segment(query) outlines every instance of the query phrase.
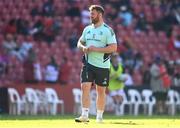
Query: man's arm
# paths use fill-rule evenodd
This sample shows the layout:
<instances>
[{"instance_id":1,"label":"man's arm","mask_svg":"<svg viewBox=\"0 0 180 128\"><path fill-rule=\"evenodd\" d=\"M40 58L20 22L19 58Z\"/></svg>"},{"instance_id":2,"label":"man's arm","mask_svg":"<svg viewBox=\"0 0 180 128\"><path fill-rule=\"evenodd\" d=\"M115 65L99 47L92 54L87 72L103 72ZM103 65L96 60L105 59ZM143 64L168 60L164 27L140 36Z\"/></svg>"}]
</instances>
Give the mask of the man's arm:
<instances>
[{"instance_id":1,"label":"man's arm","mask_svg":"<svg viewBox=\"0 0 180 128\"><path fill-rule=\"evenodd\" d=\"M77 47L82 51L85 53L89 52L88 51L88 49L85 45L85 42L84 42L79 39L78 44L77 42Z\"/></svg>"},{"instance_id":2,"label":"man's arm","mask_svg":"<svg viewBox=\"0 0 180 128\"><path fill-rule=\"evenodd\" d=\"M117 48L117 44L113 43L115 44L109 44L108 46L101 48L96 47L92 46L91 45L88 49L88 52L96 52L107 53L111 53L116 52Z\"/></svg>"}]
</instances>

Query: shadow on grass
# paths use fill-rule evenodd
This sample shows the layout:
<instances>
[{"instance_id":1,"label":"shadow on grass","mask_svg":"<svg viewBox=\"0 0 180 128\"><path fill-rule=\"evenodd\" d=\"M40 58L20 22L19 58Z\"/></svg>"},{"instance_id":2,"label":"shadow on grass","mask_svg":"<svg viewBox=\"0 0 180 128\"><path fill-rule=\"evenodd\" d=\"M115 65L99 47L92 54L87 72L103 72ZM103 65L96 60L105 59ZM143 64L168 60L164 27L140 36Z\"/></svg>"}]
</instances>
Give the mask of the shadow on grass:
<instances>
[{"instance_id":1,"label":"shadow on grass","mask_svg":"<svg viewBox=\"0 0 180 128\"><path fill-rule=\"evenodd\" d=\"M110 122L110 124L116 124L129 125L143 125L141 124L135 123L131 121L127 122L119 122L115 121L117 122Z\"/></svg>"}]
</instances>

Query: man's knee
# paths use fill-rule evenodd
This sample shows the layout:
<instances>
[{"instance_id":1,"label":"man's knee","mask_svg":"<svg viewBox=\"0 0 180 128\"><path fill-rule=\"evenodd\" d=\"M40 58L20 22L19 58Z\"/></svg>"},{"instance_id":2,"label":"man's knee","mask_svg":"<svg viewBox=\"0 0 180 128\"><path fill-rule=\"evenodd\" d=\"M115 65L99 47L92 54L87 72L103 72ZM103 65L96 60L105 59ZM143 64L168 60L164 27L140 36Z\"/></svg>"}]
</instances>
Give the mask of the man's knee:
<instances>
[{"instance_id":1,"label":"man's knee","mask_svg":"<svg viewBox=\"0 0 180 128\"><path fill-rule=\"evenodd\" d=\"M97 87L97 96L100 97L105 97L106 95L105 90L106 92L106 88L104 87L99 87L101 86Z\"/></svg>"},{"instance_id":2,"label":"man's knee","mask_svg":"<svg viewBox=\"0 0 180 128\"><path fill-rule=\"evenodd\" d=\"M91 84L93 83L89 82L84 82L86 83L82 83L81 86L82 92L89 92L91 88Z\"/></svg>"}]
</instances>

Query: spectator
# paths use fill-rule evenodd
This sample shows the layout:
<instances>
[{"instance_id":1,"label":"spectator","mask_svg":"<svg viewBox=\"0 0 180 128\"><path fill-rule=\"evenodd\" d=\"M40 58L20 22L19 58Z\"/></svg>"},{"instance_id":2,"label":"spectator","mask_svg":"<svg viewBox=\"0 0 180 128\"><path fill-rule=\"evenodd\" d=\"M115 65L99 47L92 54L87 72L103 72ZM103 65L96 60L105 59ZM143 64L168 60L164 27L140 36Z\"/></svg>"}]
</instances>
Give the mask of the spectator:
<instances>
[{"instance_id":1,"label":"spectator","mask_svg":"<svg viewBox=\"0 0 180 128\"><path fill-rule=\"evenodd\" d=\"M5 63L2 56L1 55L0 53L0 77L5 74L7 64Z\"/></svg>"},{"instance_id":2,"label":"spectator","mask_svg":"<svg viewBox=\"0 0 180 128\"><path fill-rule=\"evenodd\" d=\"M174 76L173 81L173 85L177 87L180 87L180 73L176 73Z\"/></svg>"},{"instance_id":3,"label":"spectator","mask_svg":"<svg viewBox=\"0 0 180 128\"><path fill-rule=\"evenodd\" d=\"M110 19L110 23L111 22L115 20L116 20L117 16L117 10L116 9L112 7L110 13L108 15L109 18L107 19Z\"/></svg>"},{"instance_id":4,"label":"spectator","mask_svg":"<svg viewBox=\"0 0 180 128\"><path fill-rule=\"evenodd\" d=\"M44 26L43 23L43 18L39 16L36 16L35 19L35 23L31 29L29 33L32 35L33 35L34 39L37 40L42 40L43 36L44 36L43 33Z\"/></svg>"},{"instance_id":5,"label":"spectator","mask_svg":"<svg viewBox=\"0 0 180 128\"><path fill-rule=\"evenodd\" d=\"M16 22L18 23L16 23L17 29L17 33L19 34L28 35L29 33L29 22L26 20L19 18L19 20L18 18Z\"/></svg>"},{"instance_id":6,"label":"spectator","mask_svg":"<svg viewBox=\"0 0 180 128\"><path fill-rule=\"evenodd\" d=\"M135 28L137 32L140 31L146 31L147 29L147 23L146 18L143 13L142 13L138 15L137 24L136 23L136 28Z\"/></svg>"},{"instance_id":7,"label":"spectator","mask_svg":"<svg viewBox=\"0 0 180 128\"><path fill-rule=\"evenodd\" d=\"M0 33L3 33L5 31L4 28L4 21L2 20L0 20Z\"/></svg>"},{"instance_id":8,"label":"spectator","mask_svg":"<svg viewBox=\"0 0 180 128\"><path fill-rule=\"evenodd\" d=\"M0 77L4 74L5 70L5 66L1 61L0 63Z\"/></svg>"},{"instance_id":9,"label":"spectator","mask_svg":"<svg viewBox=\"0 0 180 128\"><path fill-rule=\"evenodd\" d=\"M157 114L163 114L165 111L165 103L167 96L167 92L169 88L164 85L163 80L162 78L166 75L167 75L165 67L164 69L163 69L164 71L162 72L161 66L164 67L166 66L163 65L162 60L159 56L156 56L156 57L150 69L151 76L151 80L150 82L151 88L153 92L153 94L155 97L157 101L156 102L156 109Z\"/></svg>"},{"instance_id":10,"label":"spectator","mask_svg":"<svg viewBox=\"0 0 180 128\"><path fill-rule=\"evenodd\" d=\"M0 76L8 73L9 66L8 61L8 60L7 56L2 53L0 53Z\"/></svg>"},{"instance_id":11,"label":"spectator","mask_svg":"<svg viewBox=\"0 0 180 128\"><path fill-rule=\"evenodd\" d=\"M124 85L127 86L133 86L134 84L134 82L129 68L127 67L126 67L123 74L122 73L121 77L127 80L125 82L124 80Z\"/></svg>"},{"instance_id":12,"label":"spectator","mask_svg":"<svg viewBox=\"0 0 180 128\"><path fill-rule=\"evenodd\" d=\"M78 6L79 5L73 4L72 3L72 7L67 10L67 15L73 17L77 16L80 17L81 15L80 10Z\"/></svg>"},{"instance_id":13,"label":"spectator","mask_svg":"<svg viewBox=\"0 0 180 128\"><path fill-rule=\"evenodd\" d=\"M54 23L54 22L53 18L47 17L44 18L44 22L43 25L44 23L43 36L43 40L47 41L49 45L50 45L52 41L54 41L55 36L55 32L53 27Z\"/></svg>"},{"instance_id":14,"label":"spectator","mask_svg":"<svg viewBox=\"0 0 180 128\"><path fill-rule=\"evenodd\" d=\"M45 3L43 4L42 11L42 15L45 16L54 16L55 12L54 5L54 0L45 0Z\"/></svg>"},{"instance_id":15,"label":"spectator","mask_svg":"<svg viewBox=\"0 0 180 128\"><path fill-rule=\"evenodd\" d=\"M125 58L123 59L124 61L124 67L126 68L127 67L131 69L129 70L133 70L134 66L133 68L134 64L134 58L133 51L129 50L126 52L125 52L124 56L125 54Z\"/></svg>"},{"instance_id":16,"label":"spectator","mask_svg":"<svg viewBox=\"0 0 180 128\"><path fill-rule=\"evenodd\" d=\"M81 11L81 20L82 24L86 26L87 25L90 23L90 14L88 10L84 9Z\"/></svg>"},{"instance_id":17,"label":"spectator","mask_svg":"<svg viewBox=\"0 0 180 128\"><path fill-rule=\"evenodd\" d=\"M143 74L143 78L142 81L143 79L142 84L145 86L150 86L151 75L150 70L151 64L149 63L147 67L145 66L144 65Z\"/></svg>"},{"instance_id":18,"label":"spectator","mask_svg":"<svg viewBox=\"0 0 180 128\"><path fill-rule=\"evenodd\" d=\"M70 36L69 43L69 47L72 49L70 50L76 51L77 49L78 35L78 31L79 30L75 29L73 31L72 29L72 34Z\"/></svg>"},{"instance_id":19,"label":"spectator","mask_svg":"<svg viewBox=\"0 0 180 128\"><path fill-rule=\"evenodd\" d=\"M175 50L176 50L174 46L174 34L173 36L172 32L170 32L168 45L167 44L167 49L169 52L171 56L173 52Z\"/></svg>"},{"instance_id":20,"label":"spectator","mask_svg":"<svg viewBox=\"0 0 180 128\"><path fill-rule=\"evenodd\" d=\"M173 43L174 43L174 45L175 49L180 50L180 35L178 35L175 39Z\"/></svg>"},{"instance_id":21,"label":"spectator","mask_svg":"<svg viewBox=\"0 0 180 128\"><path fill-rule=\"evenodd\" d=\"M171 79L168 73L168 66L165 64L168 64L167 61L164 60L160 66L159 65L160 73L160 74L164 74L161 76L161 78L164 88L169 88L170 87L172 83L171 84Z\"/></svg>"},{"instance_id":22,"label":"spectator","mask_svg":"<svg viewBox=\"0 0 180 128\"><path fill-rule=\"evenodd\" d=\"M33 27L32 28L29 33L34 36L35 40L43 40L45 41L50 45L52 41L54 41L56 34L58 34L59 30L61 26L60 26L61 24L59 22L60 19L56 18L58 19L55 19L55 22L53 18L49 17L42 17L44 18L37 16L36 19L36 21Z\"/></svg>"},{"instance_id":23,"label":"spectator","mask_svg":"<svg viewBox=\"0 0 180 128\"><path fill-rule=\"evenodd\" d=\"M169 52L170 56L172 56L174 51L176 50L179 51L180 47L180 35L172 35L172 34L171 32L170 38L168 43L167 48Z\"/></svg>"},{"instance_id":24,"label":"spectator","mask_svg":"<svg viewBox=\"0 0 180 128\"><path fill-rule=\"evenodd\" d=\"M13 34L16 34L17 30L16 23L16 19L11 19L7 25L5 27L5 31L4 29L5 34L9 34L8 33L15 35Z\"/></svg>"},{"instance_id":25,"label":"spectator","mask_svg":"<svg viewBox=\"0 0 180 128\"><path fill-rule=\"evenodd\" d=\"M124 92L123 87L124 89L124 83L122 83L126 81L126 78L122 77L121 76L123 71L123 67L122 66L119 62L119 55L116 53L115 52L112 56L111 60L110 75L110 79L108 88L110 92L110 95L113 99L116 106L115 110L115 114L118 115L120 114L120 110L118 109L121 107L119 107L123 100L123 97L122 96Z\"/></svg>"},{"instance_id":26,"label":"spectator","mask_svg":"<svg viewBox=\"0 0 180 128\"><path fill-rule=\"evenodd\" d=\"M134 54L134 46L132 41L131 38L130 38L126 36L122 39L121 45L123 45L123 49L124 51L120 54L122 58L125 62L123 63L126 63L126 60L130 60L130 66L133 67L134 62L133 58Z\"/></svg>"},{"instance_id":27,"label":"spectator","mask_svg":"<svg viewBox=\"0 0 180 128\"><path fill-rule=\"evenodd\" d=\"M58 79L58 74L59 74L57 62L56 64L54 57L51 57L51 60L49 64L47 64L45 71L45 81L48 83L56 83Z\"/></svg>"},{"instance_id":28,"label":"spectator","mask_svg":"<svg viewBox=\"0 0 180 128\"><path fill-rule=\"evenodd\" d=\"M28 55L29 50L33 48L33 46L31 42L30 43L27 36L26 39L26 40L22 42L22 43L18 51L17 52L17 56L20 61L24 61L24 60Z\"/></svg>"},{"instance_id":29,"label":"spectator","mask_svg":"<svg viewBox=\"0 0 180 128\"><path fill-rule=\"evenodd\" d=\"M68 83L70 74L71 72L71 66L68 59L65 57L64 57L61 66L60 64L60 69L59 73L60 71L59 76L59 80L62 85L66 85Z\"/></svg>"},{"instance_id":30,"label":"spectator","mask_svg":"<svg viewBox=\"0 0 180 128\"><path fill-rule=\"evenodd\" d=\"M143 57L141 53L139 52L138 51L135 55L134 60L134 69L136 70L140 70L143 65Z\"/></svg>"},{"instance_id":31,"label":"spectator","mask_svg":"<svg viewBox=\"0 0 180 128\"><path fill-rule=\"evenodd\" d=\"M5 38L5 40L2 45L5 51L5 53L7 53L9 55L15 55L16 57L17 53L18 47L15 41L14 42L14 38L12 34L7 34Z\"/></svg>"},{"instance_id":32,"label":"spectator","mask_svg":"<svg viewBox=\"0 0 180 128\"><path fill-rule=\"evenodd\" d=\"M173 4L171 3L166 6L169 6L168 10L167 8L167 13L165 13L164 17L160 18L162 19L156 20L154 20L156 21L152 24L154 28L154 30L162 30L168 32L170 29L172 25L176 25L179 24L180 21L179 10L178 10L172 6Z\"/></svg>"},{"instance_id":33,"label":"spectator","mask_svg":"<svg viewBox=\"0 0 180 128\"><path fill-rule=\"evenodd\" d=\"M33 67L34 65L34 77L35 81L39 82L42 81L42 77L41 66L39 62L40 61L35 60L37 61L35 61Z\"/></svg>"},{"instance_id":34,"label":"spectator","mask_svg":"<svg viewBox=\"0 0 180 128\"><path fill-rule=\"evenodd\" d=\"M38 4L36 5L32 8L32 9L30 13L32 17L34 17L40 15L41 15L41 9Z\"/></svg>"},{"instance_id":35,"label":"spectator","mask_svg":"<svg viewBox=\"0 0 180 128\"><path fill-rule=\"evenodd\" d=\"M121 6L120 11L118 15L122 20L122 25L125 26L130 26L132 23L133 17L132 13L128 10L126 6Z\"/></svg>"},{"instance_id":36,"label":"spectator","mask_svg":"<svg viewBox=\"0 0 180 128\"><path fill-rule=\"evenodd\" d=\"M173 1L172 4L171 9L174 14L174 18L175 17L178 24L180 23L180 2L177 0Z\"/></svg>"},{"instance_id":37,"label":"spectator","mask_svg":"<svg viewBox=\"0 0 180 128\"><path fill-rule=\"evenodd\" d=\"M54 32L54 33L58 34L60 32L61 26L61 21L62 23L61 19L62 21L61 17L57 17L56 19L55 17L52 28Z\"/></svg>"},{"instance_id":38,"label":"spectator","mask_svg":"<svg viewBox=\"0 0 180 128\"><path fill-rule=\"evenodd\" d=\"M75 32L76 30L79 37L81 33L82 30L83 32L84 26L82 23L80 18L76 16L76 17L73 18L73 26L75 30ZM89 20L89 22L90 22L90 21Z\"/></svg>"},{"instance_id":39,"label":"spectator","mask_svg":"<svg viewBox=\"0 0 180 128\"><path fill-rule=\"evenodd\" d=\"M34 62L36 58L36 55L33 49L30 49L27 57L23 63L24 67L24 79L26 83L32 83L36 82L34 78Z\"/></svg>"}]
</instances>

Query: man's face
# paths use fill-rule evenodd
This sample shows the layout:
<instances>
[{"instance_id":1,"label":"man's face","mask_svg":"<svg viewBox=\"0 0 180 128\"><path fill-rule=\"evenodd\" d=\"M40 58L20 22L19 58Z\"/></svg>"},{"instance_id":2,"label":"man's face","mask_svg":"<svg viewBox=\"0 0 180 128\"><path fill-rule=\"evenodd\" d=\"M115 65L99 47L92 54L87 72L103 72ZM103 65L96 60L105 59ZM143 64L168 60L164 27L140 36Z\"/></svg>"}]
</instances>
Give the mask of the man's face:
<instances>
[{"instance_id":1,"label":"man's face","mask_svg":"<svg viewBox=\"0 0 180 128\"><path fill-rule=\"evenodd\" d=\"M95 24L99 22L100 14L100 13L95 10L91 10L93 11L90 11L90 15L91 23Z\"/></svg>"}]
</instances>

